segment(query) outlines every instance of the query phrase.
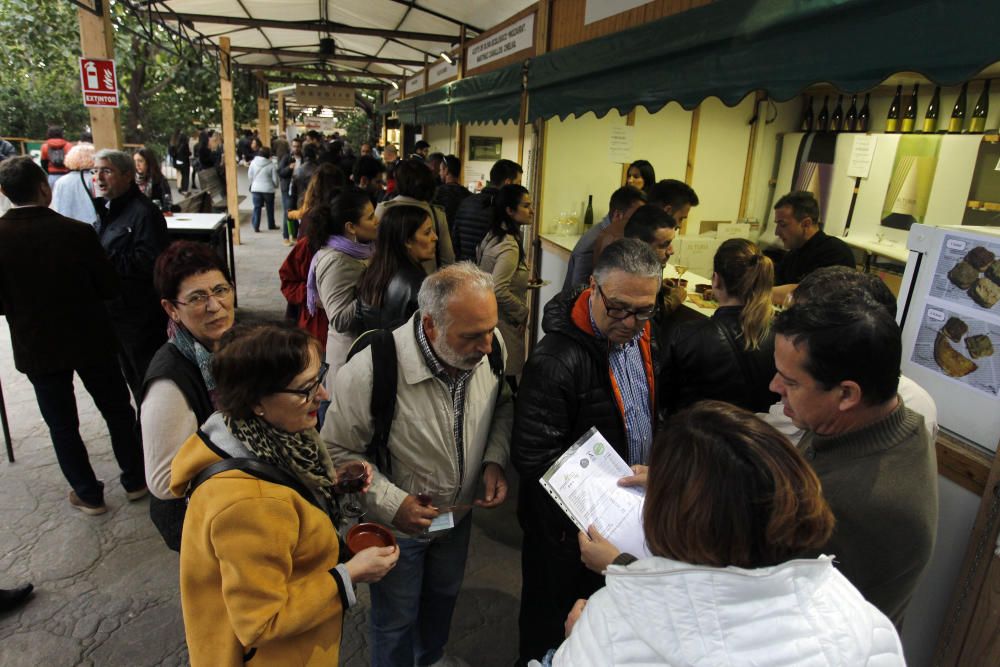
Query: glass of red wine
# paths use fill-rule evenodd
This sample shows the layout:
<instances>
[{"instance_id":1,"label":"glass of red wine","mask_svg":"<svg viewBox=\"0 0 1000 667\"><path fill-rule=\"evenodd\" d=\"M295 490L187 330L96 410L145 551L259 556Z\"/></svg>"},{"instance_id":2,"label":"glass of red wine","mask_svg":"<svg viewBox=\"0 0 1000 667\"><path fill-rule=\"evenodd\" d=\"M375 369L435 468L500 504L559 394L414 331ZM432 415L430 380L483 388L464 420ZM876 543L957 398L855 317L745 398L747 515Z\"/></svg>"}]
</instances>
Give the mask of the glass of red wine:
<instances>
[{"instance_id":1,"label":"glass of red wine","mask_svg":"<svg viewBox=\"0 0 1000 667\"><path fill-rule=\"evenodd\" d=\"M414 481L413 494L416 498L419 504L426 507L432 506L434 500L432 491L430 474L422 473L415 476ZM428 540L432 538L426 528L415 537L420 540Z\"/></svg>"},{"instance_id":2,"label":"glass of red wine","mask_svg":"<svg viewBox=\"0 0 1000 667\"><path fill-rule=\"evenodd\" d=\"M357 461L352 461L345 464L338 469L338 476L334 491L343 496L343 500L341 504L341 511L344 516L352 518L360 517L365 513L361 497L361 493L367 480L367 471L364 463Z\"/></svg>"}]
</instances>

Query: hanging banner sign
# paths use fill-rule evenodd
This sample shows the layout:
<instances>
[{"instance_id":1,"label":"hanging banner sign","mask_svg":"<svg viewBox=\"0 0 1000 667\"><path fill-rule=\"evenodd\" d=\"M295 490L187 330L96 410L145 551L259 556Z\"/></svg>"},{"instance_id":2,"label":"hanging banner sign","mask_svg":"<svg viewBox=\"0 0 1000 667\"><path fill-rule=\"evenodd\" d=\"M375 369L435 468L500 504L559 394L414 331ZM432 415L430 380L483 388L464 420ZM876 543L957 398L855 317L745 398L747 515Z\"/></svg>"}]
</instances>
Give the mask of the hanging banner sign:
<instances>
[{"instance_id":1,"label":"hanging banner sign","mask_svg":"<svg viewBox=\"0 0 1000 667\"><path fill-rule=\"evenodd\" d=\"M119 107L119 96L115 68L115 62L111 60L99 60L84 58L80 58L80 66L81 86L84 107L104 107L115 108Z\"/></svg>"},{"instance_id":2,"label":"hanging banner sign","mask_svg":"<svg viewBox=\"0 0 1000 667\"><path fill-rule=\"evenodd\" d=\"M431 66L428 76L429 85L434 85L451 79L456 77L458 72L458 64L454 60L451 64L445 61L441 61Z\"/></svg>"},{"instance_id":3,"label":"hanging banner sign","mask_svg":"<svg viewBox=\"0 0 1000 667\"><path fill-rule=\"evenodd\" d=\"M467 69L478 68L489 63L533 47L535 14L533 13L497 32L467 47Z\"/></svg>"},{"instance_id":4,"label":"hanging banner sign","mask_svg":"<svg viewBox=\"0 0 1000 667\"><path fill-rule=\"evenodd\" d=\"M385 100L386 98L386 102L390 102L394 101L398 99L400 95L400 90L397 88L387 90Z\"/></svg>"},{"instance_id":5,"label":"hanging banner sign","mask_svg":"<svg viewBox=\"0 0 1000 667\"><path fill-rule=\"evenodd\" d=\"M418 92L424 89L424 74L422 70L420 73L406 80L405 85L405 93L408 95Z\"/></svg>"},{"instance_id":6,"label":"hanging banner sign","mask_svg":"<svg viewBox=\"0 0 1000 667\"><path fill-rule=\"evenodd\" d=\"M355 108L355 93L354 89L329 86L295 85L295 97L298 104L309 106L321 106L343 108Z\"/></svg>"}]
</instances>

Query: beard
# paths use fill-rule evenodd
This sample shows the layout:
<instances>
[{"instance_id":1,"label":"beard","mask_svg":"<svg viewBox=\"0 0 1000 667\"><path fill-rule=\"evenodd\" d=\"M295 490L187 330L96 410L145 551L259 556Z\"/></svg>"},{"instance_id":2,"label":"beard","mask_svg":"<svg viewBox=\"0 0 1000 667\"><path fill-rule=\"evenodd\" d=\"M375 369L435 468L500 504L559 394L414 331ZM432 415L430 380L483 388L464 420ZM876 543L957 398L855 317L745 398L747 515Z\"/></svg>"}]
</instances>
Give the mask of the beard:
<instances>
[{"instance_id":1,"label":"beard","mask_svg":"<svg viewBox=\"0 0 1000 667\"><path fill-rule=\"evenodd\" d=\"M432 348L442 362L454 368L465 371L472 370L480 361L484 355L478 353L464 357L448 345L445 339L445 331L442 330L436 342L431 343Z\"/></svg>"}]
</instances>

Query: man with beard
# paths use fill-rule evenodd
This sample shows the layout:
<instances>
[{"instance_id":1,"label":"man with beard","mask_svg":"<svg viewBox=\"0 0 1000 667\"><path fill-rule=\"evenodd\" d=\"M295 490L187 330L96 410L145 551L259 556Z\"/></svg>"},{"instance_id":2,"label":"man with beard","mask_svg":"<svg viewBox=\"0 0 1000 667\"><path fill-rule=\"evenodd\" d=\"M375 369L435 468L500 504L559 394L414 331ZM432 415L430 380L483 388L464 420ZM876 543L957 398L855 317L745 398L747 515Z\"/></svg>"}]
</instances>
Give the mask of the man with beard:
<instances>
[{"instance_id":1,"label":"man with beard","mask_svg":"<svg viewBox=\"0 0 1000 667\"><path fill-rule=\"evenodd\" d=\"M471 527L470 507L494 508L503 502L508 492L504 469L508 458L513 406L502 372L503 342L494 349L498 316L492 277L467 262L444 267L424 280L418 296L419 312L392 333L396 359L396 406L387 443L389 465L376 466L370 488L365 495L367 519L394 527L401 555L393 572L371 587L372 614L370 644L374 666L462 664L443 656L456 600L462 583ZM338 372L322 434L336 463L363 457L376 429L370 408L373 382L373 346L357 352ZM475 498L480 478L485 488L484 498Z\"/></svg>"}]
</instances>

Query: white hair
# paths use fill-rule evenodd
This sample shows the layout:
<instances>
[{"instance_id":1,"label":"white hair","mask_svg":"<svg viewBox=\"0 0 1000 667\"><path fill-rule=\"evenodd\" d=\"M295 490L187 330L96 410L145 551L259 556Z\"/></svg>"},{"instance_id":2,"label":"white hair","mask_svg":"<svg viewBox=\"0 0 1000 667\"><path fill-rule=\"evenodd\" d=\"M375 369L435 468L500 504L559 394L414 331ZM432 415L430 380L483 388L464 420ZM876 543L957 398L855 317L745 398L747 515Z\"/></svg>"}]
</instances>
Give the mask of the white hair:
<instances>
[{"instance_id":1,"label":"white hair","mask_svg":"<svg viewBox=\"0 0 1000 667\"><path fill-rule=\"evenodd\" d=\"M642 277L657 278L662 276L662 267L658 257L650 245L643 241L633 238L623 238L612 243L603 250L593 272L594 279L599 283L603 283L605 277L613 271L622 271L628 274Z\"/></svg>"},{"instance_id":2,"label":"white hair","mask_svg":"<svg viewBox=\"0 0 1000 667\"><path fill-rule=\"evenodd\" d=\"M484 272L471 262L465 261L444 267L431 275L424 280L418 294L418 305L422 315L427 315L439 327L446 328L448 324L447 309L454 294L465 288L491 293L495 290L492 275Z\"/></svg>"},{"instance_id":3,"label":"white hair","mask_svg":"<svg viewBox=\"0 0 1000 667\"><path fill-rule=\"evenodd\" d=\"M134 172L135 168L132 156L122 151L110 149L101 149L94 156L95 164L97 160L104 160L109 162L123 174L127 173Z\"/></svg>"}]
</instances>

